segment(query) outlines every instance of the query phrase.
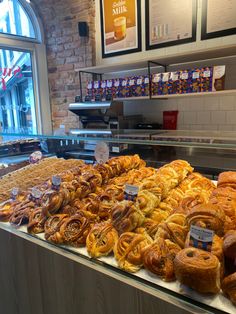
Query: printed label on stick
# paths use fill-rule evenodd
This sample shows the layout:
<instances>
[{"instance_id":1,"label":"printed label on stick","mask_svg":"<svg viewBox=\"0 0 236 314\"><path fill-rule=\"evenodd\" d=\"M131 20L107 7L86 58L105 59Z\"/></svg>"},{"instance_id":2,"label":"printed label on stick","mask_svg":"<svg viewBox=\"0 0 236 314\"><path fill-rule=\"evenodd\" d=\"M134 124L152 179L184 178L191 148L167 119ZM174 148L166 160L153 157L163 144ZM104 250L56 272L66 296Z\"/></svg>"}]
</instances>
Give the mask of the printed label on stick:
<instances>
[{"instance_id":1,"label":"printed label on stick","mask_svg":"<svg viewBox=\"0 0 236 314\"><path fill-rule=\"evenodd\" d=\"M40 159L41 161L43 156L41 151L36 151L32 153L29 158L29 163L32 164L38 163L40 161Z\"/></svg>"},{"instance_id":2,"label":"printed label on stick","mask_svg":"<svg viewBox=\"0 0 236 314\"><path fill-rule=\"evenodd\" d=\"M137 197L139 191L139 187L137 186L126 184L125 187L124 199L126 200L135 201Z\"/></svg>"},{"instance_id":3,"label":"printed label on stick","mask_svg":"<svg viewBox=\"0 0 236 314\"><path fill-rule=\"evenodd\" d=\"M60 189L61 181L61 177L57 176L53 176L52 179L52 188L56 190Z\"/></svg>"},{"instance_id":4,"label":"printed label on stick","mask_svg":"<svg viewBox=\"0 0 236 314\"><path fill-rule=\"evenodd\" d=\"M108 145L104 142L100 142L96 145L95 152L95 158L98 163L105 163L109 158L109 149Z\"/></svg>"},{"instance_id":5,"label":"printed label on stick","mask_svg":"<svg viewBox=\"0 0 236 314\"><path fill-rule=\"evenodd\" d=\"M212 230L207 229L192 225L191 224L190 233L190 238L189 245L206 251L211 251L214 234L214 231Z\"/></svg>"}]
</instances>

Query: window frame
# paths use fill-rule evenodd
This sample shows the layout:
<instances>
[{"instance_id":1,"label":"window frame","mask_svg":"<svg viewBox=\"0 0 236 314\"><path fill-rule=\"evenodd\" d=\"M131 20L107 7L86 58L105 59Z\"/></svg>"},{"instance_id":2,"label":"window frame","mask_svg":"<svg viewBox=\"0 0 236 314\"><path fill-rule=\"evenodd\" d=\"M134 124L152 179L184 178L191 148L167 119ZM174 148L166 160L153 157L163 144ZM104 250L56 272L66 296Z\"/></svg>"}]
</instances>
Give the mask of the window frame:
<instances>
[{"instance_id":1,"label":"window frame","mask_svg":"<svg viewBox=\"0 0 236 314\"><path fill-rule=\"evenodd\" d=\"M34 28L36 38L33 38L9 34L0 33L0 49L9 49L23 51L31 53L31 57L33 78L33 83L35 102L35 106L37 129L37 134L51 134L52 132L51 109L49 95L48 74L46 52L46 47L44 43L43 28L39 18L36 14L33 4L28 2L24 0L18 0L28 15L31 21Z\"/></svg>"}]
</instances>

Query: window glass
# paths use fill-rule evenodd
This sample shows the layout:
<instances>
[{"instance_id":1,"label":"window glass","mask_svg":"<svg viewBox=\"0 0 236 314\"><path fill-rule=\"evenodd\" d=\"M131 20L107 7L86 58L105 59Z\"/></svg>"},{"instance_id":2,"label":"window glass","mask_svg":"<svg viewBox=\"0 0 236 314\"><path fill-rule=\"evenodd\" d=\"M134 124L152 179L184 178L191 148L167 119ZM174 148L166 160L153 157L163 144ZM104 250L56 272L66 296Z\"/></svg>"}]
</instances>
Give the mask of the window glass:
<instances>
[{"instance_id":1,"label":"window glass","mask_svg":"<svg viewBox=\"0 0 236 314\"><path fill-rule=\"evenodd\" d=\"M36 121L35 103L34 92L34 87L32 73L32 65L30 52L0 49L0 122L2 126L2 131L10 133L26 133L31 134L36 133L37 128Z\"/></svg>"},{"instance_id":2,"label":"window glass","mask_svg":"<svg viewBox=\"0 0 236 314\"><path fill-rule=\"evenodd\" d=\"M33 38L36 38L34 28L30 19L27 13L18 0L0 0L0 32L2 33L15 35Z\"/></svg>"}]
</instances>

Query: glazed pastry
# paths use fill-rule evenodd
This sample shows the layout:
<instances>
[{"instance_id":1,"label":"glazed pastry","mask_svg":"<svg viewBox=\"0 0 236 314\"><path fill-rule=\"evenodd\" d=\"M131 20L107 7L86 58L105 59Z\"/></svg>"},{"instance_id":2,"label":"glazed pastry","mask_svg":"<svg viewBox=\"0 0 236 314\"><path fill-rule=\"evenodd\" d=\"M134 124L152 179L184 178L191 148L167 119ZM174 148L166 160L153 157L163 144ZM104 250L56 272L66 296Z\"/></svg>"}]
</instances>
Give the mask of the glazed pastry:
<instances>
[{"instance_id":1,"label":"glazed pastry","mask_svg":"<svg viewBox=\"0 0 236 314\"><path fill-rule=\"evenodd\" d=\"M142 256L143 260L143 264L146 269L160 277L166 281L171 281L175 279L173 261L177 252L182 249L177 245L168 240L165 240L160 238L150 245L143 251ZM167 245L166 241L169 241Z\"/></svg>"},{"instance_id":2,"label":"glazed pastry","mask_svg":"<svg viewBox=\"0 0 236 314\"><path fill-rule=\"evenodd\" d=\"M196 206L189 211L186 218L187 218L189 228L192 224L200 227L209 229L214 231L218 236L222 236L224 232L225 213L222 209L215 205L209 203L207 204L203 204Z\"/></svg>"},{"instance_id":3,"label":"glazed pastry","mask_svg":"<svg viewBox=\"0 0 236 314\"><path fill-rule=\"evenodd\" d=\"M159 225L162 221L166 220L169 215L169 212L165 210L163 210L159 208L155 208L150 216L150 219L154 221Z\"/></svg>"},{"instance_id":4,"label":"glazed pastry","mask_svg":"<svg viewBox=\"0 0 236 314\"><path fill-rule=\"evenodd\" d=\"M97 258L102 256L106 256L112 252L115 244L118 240L118 234L117 232L109 222L101 222L103 223L96 224L93 226L88 235L86 240L86 244L87 250L90 256L93 257Z\"/></svg>"},{"instance_id":5,"label":"glazed pastry","mask_svg":"<svg viewBox=\"0 0 236 314\"><path fill-rule=\"evenodd\" d=\"M143 191L139 191L136 202L137 207L141 210L144 215L150 215L154 209L155 208L157 207L160 202L160 198L159 198L154 194L148 190L141 190Z\"/></svg>"},{"instance_id":6,"label":"glazed pastry","mask_svg":"<svg viewBox=\"0 0 236 314\"><path fill-rule=\"evenodd\" d=\"M154 239L156 233L158 229L159 223L160 222L155 222L157 221L150 219L152 218L145 218L143 223L142 226L145 229L149 236L150 236Z\"/></svg>"},{"instance_id":7,"label":"glazed pastry","mask_svg":"<svg viewBox=\"0 0 236 314\"><path fill-rule=\"evenodd\" d=\"M139 270L141 268L142 264L142 252L148 245L152 243L152 238L148 237L143 234L136 234L132 232L124 232L120 237L114 247L114 254L117 261L119 267L129 272L135 272Z\"/></svg>"},{"instance_id":8,"label":"glazed pastry","mask_svg":"<svg viewBox=\"0 0 236 314\"><path fill-rule=\"evenodd\" d=\"M209 196L208 197L203 193L191 193L191 195L185 196L182 200L179 205L174 212L177 213L182 213L186 215L187 215L192 208L196 206L201 204L205 204L208 202Z\"/></svg>"},{"instance_id":9,"label":"glazed pastry","mask_svg":"<svg viewBox=\"0 0 236 314\"><path fill-rule=\"evenodd\" d=\"M10 218L13 213L13 201L11 200L10 200L3 202L0 206L0 221L5 222L9 221Z\"/></svg>"},{"instance_id":10,"label":"glazed pastry","mask_svg":"<svg viewBox=\"0 0 236 314\"><path fill-rule=\"evenodd\" d=\"M99 200L100 202L98 195L94 193L90 193L88 197L83 199L81 202L82 206L81 205L81 209L88 211L89 211L94 214L97 214L99 210Z\"/></svg>"},{"instance_id":11,"label":"glazed pastry","mask_svg":"<svg viewBox=\"0 0 236 314\"><path fill-rule=\"evenodd\" d=\"M105 189L105 193L106 193L118 201L122 201L124 198L124 187L119 185L108 185Z\"/></svg>"},{"instance_id":12,"label":"glazed pastry","mask_svg":"<svg viewBox=\"0 0 236 314\"><path fill-rule=\"evenodd\" d=\"M230 187L234 189L236 189L236 172L232 171L221 172L218 178L217 188L218 187Z\"/></svg>"},{"instance_id":13,"label":"glazed pastry","mask_svg":"<svg viewBox=\"0 0 236 314\"><path fill-rule=\"evenodd\" d=\"M201 293L218 293L220 290L220 262L216 256L208 252L195 248L187 248L180 251L176 256L174 260L174 268L176 277L180 282L182 284L186 285L195 290Z\"/></svg>"},{"instance_id":14,"label":"glazed pastry","mask_svg":"<svg viewBox=\"0 0 236 314\"><path fill-rule=\"evenodd\" d=\"M109 217L110 219L111 212L113 207L116 202L111 196L105 193L104 193L100 196L99 197L99 207L97 215L102 219L107 220Z\"/></svg>"},{"instance_id":15,"label":"glazed pastry","mask_svg":"<svg viewBox=\"0 0 236 314\"><path fill-rule=\"evenodd\" d=\"M154 239L158 240L159 238L168 239L173 242L177 244L179 247L184 248L186 236L187 236L188 229L185 223L185 216L181 214L176 214L169 216L166 221L160 224L159 224L157 232Z\"/></svg>"},{"instance_id":16,"label":"glazed pastry","mask_svg":"<svg viewBox=\"0 0 236 314\"><path fill-rule=\"evenodd\" d=\"M236 230L229 230L225 235L223 239L223 249L225 256L233 260L235 260L236 258Z\"/></svg>"},{"instance_id":17,"label":"glazed pastry","mask_svg":"<svg viewBox=\"0 0 236 314\"><path fill-rule=\"evenodd\" d=\"M123 232L131 231L142 225L144 221L144 216L142 212L137 208L135 206L132 201L122 201L113 207L111 215L112 223L115 228L118 232L120 234L125 233Z\"/></svg>"},{"instance_id":18,"label":"glazed pastry","mask_svg":"<svg viewBox=\"0 0 236 314\"><path fill-rule=\"evenodd\" d=\"M23 201L25 202L20 203L13 207L13 212L9 220L10 223L19 226L25 224L27 224L29 220L30 213L35 210L36 206L35 203L29 200Z\"/></svg>"},{"instance_id":19,"label":"glazed pastry","mask_svg":"<svg viewBox=\"0 0 236 314\"><path fill-rule=\"evenodd\" d=\"M223 282L221 287L224 294L236 305L236 272L224 278Z\"/></svg>"},{"instance_id":20,"label":"glazed pastry","mask_svg":"<svg viewBox=\"0 0 236 314\"><path fill-rule=\"evenodd\" d=\"M91 221L87 218L78 214L66 219L60 227L60 232L59 230L62 240L62 242L65 243L69 244L75 247L80 247L80 246L85 244L87 236L91 228Z\"/></svg>"},{"instance_id":21,"label":"glazed pastry","mask_svg":"<svg viewBox=\"0 0 236 314\"><path fill-rule=\"evenodd\" d=\"M47 217L42 214L42 208L39 208L34 211L30 213L29 218L29 222L27 226L27 229L28 233L35 234L41 233L44 232L44 225L47 219Z\"/></svg>"},{"instance_id":22,"label":"glazed pastry","mask_svg":"<svg viewBox=\"0 0 236 314\"><path fill-rule=\"evenodd\" d=\"M45 239L52 242L60 244L61 243L63 243L63 240L61 235L59 231L61 226L64 222L64 221L68 219L69 216L65 214L59 214L49 217L45 223L44 227L45 233Z\"/></svg>"},{"instance_id":23,"label":"glazed pastry","mask_svg":"<svg viewBox=\"0 0 236 314\"><path fill-rule=\"evenodd\" d=\"M96 164L94 168L99 172L102 177L103 184L106 184L108 181L112 176L112 171L111 167L107 164Z\"/></svg>"},{"instance_id":24,"label":"glazed pastry","mask_svg":"<svg viewBox=\"0 0 236 314\"><path fill-rule=\"evenodd\" d=\"M49 217L52 215L56 214L60 209L62 207L68 204L70 200L70 195L69 190L65 189L60 189L60 191L51 190L46 192L43 196L42 201L42 206L43 210L42 211L45 216Z\"/></svg>"},{"instance_id":25,"label":"glazed pastry","mask_svg":"<svg viewBox=\"0 0 236 314\"><path fill-rule=\"evenodd\" d=\"M69 205L67 205L63 207L59 210L59 212L57 213L62 214L66 214L70 216L74 215L76 214L78 209L76 207Z\"/></svg>"}]
</instances>

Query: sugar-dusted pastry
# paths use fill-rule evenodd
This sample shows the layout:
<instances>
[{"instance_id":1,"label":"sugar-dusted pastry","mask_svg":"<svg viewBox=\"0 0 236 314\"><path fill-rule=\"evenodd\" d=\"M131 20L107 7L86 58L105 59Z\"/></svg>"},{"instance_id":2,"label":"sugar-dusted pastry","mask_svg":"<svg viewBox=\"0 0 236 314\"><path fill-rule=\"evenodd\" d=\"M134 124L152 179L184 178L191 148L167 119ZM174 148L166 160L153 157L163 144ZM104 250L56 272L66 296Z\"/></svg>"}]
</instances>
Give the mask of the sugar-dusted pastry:
<instances>
[{"instance_id":1,"label":"sugar-dusted pastry","mask_svg":"<svg viewBox=\"0 0 236 314\"><path fill-rule=\"evenodd\" d=\"M174 270L173 259L174 261L175 255L182 249L178 245L170 241L160 238L154 242L142 251L143 264L146 269L160 277L166 281L171 281L175 279Z\"/></svg>"},{"instance_id":2,"label":"sugar-dusted pastry","mask_svg":"<svg viewBox=\"0 0 236 314\"><path fill-rule=\"evenodd\" d=\"M225 256L233 260L235 260L236 258L236 230L230 230L224 235L223 242L223 248Z\"/></svg>"},{"instance_id":3,"label":"sugar-dusted pastry","mask_svg":"<svg viewBox=\"0 0 236 314\"><path fill-rule=\"evenodd\" d=\"M77 215L71 216L70 218L66 219L60 227L60 231L59 231L64 243L66 243L75 247L80 247L80 246L85 244L87 236L91 228L91 220L86 217L79 214Z\"/></svg>"},{"instance_id":4,"label":"sugar-dusted pastry","mask_svg":"<svg viewBox=\"0 0 236 314\"><path fill-rule=\"evenodd\" d=\"M195 290L201 293L218 293L220 290L220 262L216 256L208 252L195 248L186 248L178 252L174 260L174 269L176 278L181 282L179 283L186 285Z\"/></svg>"},{"instance_id":5,"label":"sugar-dusted pastry","mask_svg":"<svg viewBox=\"0 0 236 314\"><path fill-rule=\"evenodd\" d=\"M64 221L68 219L69 216L65 214L59 214L49 217L45 223L44 227L45 233L45 239L51 242L58 243L63 243L63 239L60 233L60 228Z\"/></svg>"},{"instance_id":6,"label":"sugar-dusted pastry","mask_svg":"<svg viewBox=\"0 0 236 314\"><path fill-rule=\"evenodd\" d=\"M120 237L116 243L114 247L114 254L117 261L119 267L129 272L134 272L138 271L141 267L143 263L142 260L142 252L148 245L152 243L152 239L145 234L138 234L131 232L124 232Z\"/></svg>"},{"instance_id":7,"label":"sugar-dusted pastry","mask_svg":"<svg viewBox=\"0 0 236 314\"><path fill-rule=\"evenodd\" d=\"M220 174L218 178L217 187L230 187L236 190L236 172L234 171L228 171L220 173Z\"/></svg>"},{"instance_id":8,"label":"sugar-dusted pastry","mask_svg":"<svg viewBox=\"0 0 236 314\"><path fill-rule=\"evenodd\" d=\"M189 228L192 224L204 228L206 228L214 231L218 236L222 236L224 232L225 213L222 209L217 206L210 203L206 204L203 204L196 206L190 210L186 217Z\"/></svg>"},{"instance_id":9,"label":"sugar-dusted pastry","mask_svg":"<svg viewBox=\"0 0 236 314\"><path fill-rule=\"evenodd\" d=\"M224 278L224 279L222 283L222 287L221 285L222 290L227 297L236 305L236 272Z\"/></svg>"},{"instance_id":10,"label":"sugar-dusted pastry","mask_svg":"<svg viewBox=\"0 0 236 314\"><path fill-rule=\"evenodd\" d=\"M93 226L88 235L86 240L86 244L87 250L90 256L93 257L97 258L102 256L106 256L111 252L112 252L115 244L118 240L118 234L117 232L110 222L101 222L103 223L98 223Z\"/></svg>"},{"instance_id":11,"label":"sugar-dusted pastry","mask_svg":"<svg viewBox=\"0 0 236 314\"><path fill-rule=\"evenodd\" d=\"M154 239L158 240L159 238L168 239L173 242L175 243L182 248L184 248L186 236L187 236L188 229L186 225L186 220L184 215L182 214L173 214L166 219L166 221L159 224L157 232Z\"/></svg>"},{"instance_id":12,"label":"sugar-dusted pastry","mask_svg":"<svg viewBox=\"0 0 236 314\"><path fill-rule=\"evenodd\" d=\"M47 217L46 216L42 214L42 208L39 208L34 211L30 213L29 217L29 221L27 227L27 229L28 233L35 234L41 233L44 232L44 226L47 219Z\"/></svg>"},{"instance_id":13,"label":"sugar-dusted pastry","mask_svg":"<svg viewBox=\"0 0 236 314\"><path fill-rule=\"evenodd\" d=\"M142 212L145 216L148 215L150 215L154 209L155 208L157 207L160 202L160 197L158 198L155 194L148 190L142 190L138 192L138 195L136 201L136 205Z\"/></svg>"},{"instance_id":14,"label":"sugar-dusted pastry","mask_svg":"<svg viewBox=\"0 0 236 314\"><path fill-rule=\"evenodd\" d=\"M114 206L111 213L112 224L118 232L120 234L125 233L123 232L131 231L142 225L142 224L144 220L144 216L142 212L130 201L122 201Z\"/></svg>"}]
</instances>

